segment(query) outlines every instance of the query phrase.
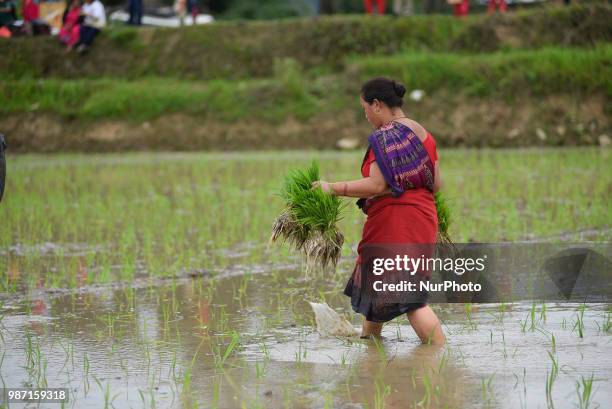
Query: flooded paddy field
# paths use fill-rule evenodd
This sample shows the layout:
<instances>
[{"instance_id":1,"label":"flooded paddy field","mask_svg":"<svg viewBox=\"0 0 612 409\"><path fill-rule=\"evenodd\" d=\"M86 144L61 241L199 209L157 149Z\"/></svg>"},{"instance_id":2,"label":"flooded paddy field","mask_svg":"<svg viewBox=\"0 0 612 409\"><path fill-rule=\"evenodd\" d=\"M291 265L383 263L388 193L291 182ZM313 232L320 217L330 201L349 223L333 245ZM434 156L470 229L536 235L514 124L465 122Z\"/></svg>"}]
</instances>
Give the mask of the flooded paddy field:
<instances>
[{"instance_id":1,"label":"flooded paddy field","mask_svg":"<svg viewBox=\"0 0 612 409\"><path fill-rule=\"evenodd\" d=\"M305 278L301 260L283 247L267 245L272 222L283 206L276 194L286 171L318 159L326 181L357 178L362 153L300 152L27 156L9 157L7 193L0 207L0 381L4 387L66 387L71 395L64 407L81 408L419 408L606 407L612 400L612 308L606 304L434 304L449 342L444 349L421 345L404 317L385 325L383 342L319 336L307 301L326 301L358 327L361 322L341 293L352 268L364 216L350 203L340 226L346 237L342 260L335 273L316 272ZM455 215L450 233L457 242L538 241L611 241L612 166L608 150L580 148L573 149L483 150L441 150L442 179ZM60 407L55 404L42 404L38 407Z\"/></svg>"}]
</instances>

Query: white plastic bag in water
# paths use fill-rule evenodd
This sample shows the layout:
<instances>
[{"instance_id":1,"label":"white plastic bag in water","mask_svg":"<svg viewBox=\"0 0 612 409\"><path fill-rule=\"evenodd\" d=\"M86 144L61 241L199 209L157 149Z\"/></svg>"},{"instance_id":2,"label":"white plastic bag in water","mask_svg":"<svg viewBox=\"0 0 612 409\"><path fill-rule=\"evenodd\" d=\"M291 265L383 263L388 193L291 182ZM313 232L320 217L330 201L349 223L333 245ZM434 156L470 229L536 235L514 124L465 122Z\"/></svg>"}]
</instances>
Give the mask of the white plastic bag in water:
<instances>
[{"instance_id":1,"label":"white plastic bag in water","mask_svg":"<svg viewBox=\"0 0 612 409\"><path fill-rule=\"evenodd\" d=\"M342 317L325 303L318 303L308 302L314 311L317 329L321 336L342 336L349 337L358 335L359 331L352 326L346 319Z\"/></svg>"}]
</instances>

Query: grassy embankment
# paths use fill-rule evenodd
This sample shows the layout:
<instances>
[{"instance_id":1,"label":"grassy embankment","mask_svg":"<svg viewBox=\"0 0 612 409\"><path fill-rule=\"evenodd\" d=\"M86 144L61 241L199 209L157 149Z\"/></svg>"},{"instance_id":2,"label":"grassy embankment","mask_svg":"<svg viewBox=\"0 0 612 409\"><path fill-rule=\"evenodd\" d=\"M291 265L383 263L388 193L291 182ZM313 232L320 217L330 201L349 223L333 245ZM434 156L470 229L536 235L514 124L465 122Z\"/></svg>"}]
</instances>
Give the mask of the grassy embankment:
<instances>
[{"instance_id":1,"label":"grassy embankment","mask_svg":"<svg viewBox=\"0 0 612 409\"><path fill-rule=\"evenodd\" d=\"M321 109L343 108L344 104L353 103L359 88L350 88L354 83L342 75L334 76L331 82L329 76L317 77L305 74L293 60L279 61L273 78L236 81L218 80L204 82L152 77L133 81L108 79L69 80L51 79L27 79L1 83L0 88L8 98L0 109L5 114L26 112L33 110L86 120L112 118L140 121L148 120L169 112L184 112L232 121L243 118L262 118L273 121L293 115L300 119L308 119L318 114ZM385 75L401 80L408 89L423 89L430 93L444 91L464 93L468 97L497 97L511 99L515 96L525 95L537 97L560 93L581 96L596 93L612 99L612 44L590 49L549 48L535 51L520 50L487 54L461 55L450 53L404 53L388 57L355 57L348 61L349 69L361 81L376 75Z\"/></svg>"},{"instance_id":2,"label":"grassy embankment","mask_svg":"<svg viewBox=\"0 0 612 409\"><path fill-rule=\"evenodd\" d=\"M356 100L360 82L374 75L388 75L403 81L409 89L424 89L428 95L421 103L408 102L408 110L437 136L442 145L490 146L596 144L610 129L610 98L612 94L612 62L611 29L601 22L602 16L612 15L609 6L591 8L581 7L523 12L502 18L474 17L464 22L444 16L403 19L366 19L358 17L336 17L313 22L298 20L282 22L219 25L181 30L141 30L121 29L110 31L92 54L48 67L45 58L57 51L43 41L43 52L27 54L34 41L23 40L24 52L18 56L11 54L0 66L8 78L0 83L0 90L7 98L0 110L0 124L9 134L12 148L24 151L140 149L200 149L219 148L218 141L229 141L225 148L256 147L277 148L306 146L332 148L340 137L368 133Z\"/></svg>"},{"instance_id":3,"label":"grassy embankment","mask_svg":"<svg viewBox=\"0 0 612 409\"><path fill-rule=\"evenodd\" d=\"M294 19L279 21L240 23L217 23L213 25L178 29L149 29L114 28L105 31L92 50L86 57L75 55L66 56L54 38L23 38L0 43L0 73L4 79L57 77L66 79L107 77L135 79L145 76L157 76L199 80L265 77L273 73L274 61L280 58L292 58L307 69L328 72L341 72L345 58L354 55L388 55L409 51L454 52L474 52L478 53L520 48L535 49L552 46L571 47L589 47L598 42L612 41L612 29L608 23L612 18L612 8L606 5L562 8L555 7L511 13L505 16L488 17L481 15L459 20L451 16L418 16L407 18L348 16L339 16L316 19Z\"/></svg>"}]
</instances>

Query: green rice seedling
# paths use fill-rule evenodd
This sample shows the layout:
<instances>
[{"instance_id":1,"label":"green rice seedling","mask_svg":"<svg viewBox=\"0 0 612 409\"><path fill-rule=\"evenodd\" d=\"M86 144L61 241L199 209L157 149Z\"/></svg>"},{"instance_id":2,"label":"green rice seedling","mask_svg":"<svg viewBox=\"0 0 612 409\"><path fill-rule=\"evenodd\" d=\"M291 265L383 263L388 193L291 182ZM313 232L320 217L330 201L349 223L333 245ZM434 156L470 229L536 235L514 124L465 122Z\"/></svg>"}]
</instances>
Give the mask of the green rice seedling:
<instances>
[{"instance_id":1,"label":"green rice seedling","mask_svg":"<svg viewBox=\"0 0 612 409\"><path fill-rule=\"evenodd\" d=\"M503 324L506 310L508 308L506 303L502 301L499 305L498 309L499 313L500 314L496 317L496 321L497 321Z\"/></svg>"},{"instance_id":2,"label":"green rice seedling","mask_svg":"<svg viewBox=\"0 0 612 409\"><path fill-rule=\"evenodd\" d=\"M144 348L145 353L146 361L147 374L149 374L151 370L151 350L152 346L148 343L145 343Z\"/></svg>"},{"instance_id":3,"label":"green rice seedling","mask_svg":"<svg viewBox=\"0 0 612 409\"><path fill-rule=\"evenodd\" d=\"M162 309L162 317L163 315L162 324L162 332L164 336L167 336L170 328L169 329L170 321L170 314L169 307L168 307L164 304L163 303L161 307Z\"/></svg>"},{"instance_id":4,"label":"green rice seedling","mask_svg":"<svg viewBox=\"0 0 612 409\"><path fill-rule=\"evenodd\" d=\"M423 397L415 406L426 408L430 408L433 400L432 398L436 391L434 386L428 369L424 368L425 369L423 374L422 383L425 390Z\"/></svg>"},{"instance_id":5,"label":"green rice seedling","mask_svg":"<svg viewBox=\"0 0 612 409\"><path fill-rule=\"evenodd\" d=\"M46 374L47 374L48 362L46 358L44 358L39 368L39 377L38 386L44 388L48 387L47 377Z\"/></svg>"},{"instance_id":6,"label":"green rice seedling","mask_svg":"<svg viewBox=\"0 0 612 409\"><path fill-rule=\"evenodd\" d=\"M94 375L94 380L98 385L103 394L104 398L104 409L108 409L110 407L114 407L113 405L113 401L121 394L119 393L118 393L111 397L110 390L110 381L107 381L106 385L104 386L103 386L101 381L96 377Z\"/></svg>"},{"instance_id":7,"label":"green rice seedling","mask_svg":"<svg viewBox=\"0 0 612 409\"><path fill-rule=\"evenodd\" d=\"M150 405L151 409L155 409L156 407L156 397L154 391L155 386L151 386L149 387L149 391Z\"/></svg>"},{"instance_id":8,"label":"green rice seedling","mask_svg":"<svg viewBox=\"0 0 612 409\"><path fill-rule=\"evenodd\" d=\"M334 408L334 404L333 395L330 393L326 393L324 397L324 409L332 409Z\"/></svg>"},{"instance_id":9,"label":"green rice seedling","mask_svg":"<svg viewBox=\"0 0 612 409\"><path fill-rule=\"evenodd\" d=\"M262 352L264 357L264 361L267 362L270 360L270 352L265 342L265 339L262 339L261 344L261 350Z\"/></svg>"},{"instance_id":10,"label":"green rice seedling","mask_svg":"<svg viewBox=\"0 0 612 409\"><path fill-rule=\"evenodd\" d=\"M442 370L446 367L447 361L448 363L450 353L448 349L445 349L440 360L438 367L438 374L440 375L442 374Z\"/></svg>"},{"instance_id":11,"label":"green rice seedling","mask_svg":"<svg viewBox=\"0 0 612 409\"><path fill-rule=\"evenodd\" d=\"M438 226L437 241L440 245L449 247L453 250L455 250L453 242L450 237L449 232L449 228L452 222L451 211L448 200L445 194L439 191L434 194L438 220Z\"/></svg>"},{"instance_id":12,"label":"green rice seedling","mask_svg":"<svg viewBox=\"0 0 612 409\"><path fill-rule=\"evenodd\" d=\"M386 361L387 361L388 357L387 352L382 341L378 338L377 337L373 337L373 342L375 346L377 352L381 360Z\"/></svg>"},{"instance_id":13,"label":"green rice seedling","mask_svg":"<svg viewBox=\"0 0 612 409\"><path fill-rule=\"evenodd\" d=\"M215 366L221 370L225 364L227 360L239 343L239 336L237 332L233 331L232 333L232 337L228 345L225 350L221 355L221 351L218 345L213 345L213 353L215 362Z\"/></svg>"},{"instance_id":14,"label":"green rice seedling","mask_svg":"<svg viewBox=\"0 0 612 409\"><path fill-rule=\"evenodd\" d=\"M492 374L492 375L486 378L481 378L481 382L482 398L485 403L490 404L494 396L493 394L492 383L495 374Z\"/></svg>"},{"instance_id":15,"label":"green rice seedling","mask_svg":"<svg viewBox=\"0 0 612 409\"><path fill-rule=\"evenodd\" d=\"M265 373L267 368L267 364L265 361L260 363L259 361L255 361L256 378L261 380L262 379L265 377Z\"/></svg>"},{"instance_id":16,"label":"green rice seedling","mask_svg":"<svg viewBox=\"0 0 612 409\"><path fill-rule=\"evenodd\" d=\"M72 344L68 342L65 346L64 344L60 342L60 346L63 350L65 355L65 358L62 366L60 370L61 371L66 367L70 359L71 354L70 350L74 348L73 344Z\"/></svg>"},{"instance_id":17,"label":"green rice seedling","mask_svg":"<svg viewBox=\"0 0 612 409\"><path fill-rule=\"evenodd\" d=\"M310 167L305 170L294 170L287 173L281 195L285 203L285 208L274 222L270 241L273 242L281 239L297 250L301 251L306 261L307 271L316 266L325 268L329 265L335 268L340 257L344 236L336 224L340 221L345 204L339 197L325 192L320 187L312 189L312 183L320 179L318 162L313 161Z\"/></svg>"},{"instance_id":18,"label":"green rice seedling","mask_svg":"<svg viewBox=\"0 0 612 409\"><path fill-rule=\"evenodd\" d=\"M556 353L556 339L554 335L554 333L546 331L542 329L538 329L538 331L545 335L551 342L551 347L552 353Z\"/></svg>"},{"instance_id":19,"label":"green rice seedling","mask_svg":"<svg viewBox=\"0 0 612 409\"><path fill-rule=\"evenodd\" d=\"M35 352L33 347L32 338L30 331L26 331L26 364L25 366L29 373L34 367L35 365Z\"/></svg>"},{"instance_id":20,"label":"green rice seedling","mask_svg":"<svg viewBox=\"0 0 612 409\"><path fill-rule=\"evenodd\" d=\"M344 350L346 351L343 351L340 357L340 362L341 366L345 366L347 363L348 355L349 351L348 350Z\"/></svg>"},{"instance_id":21,"label":"green rice seedling","mask_svg":"<svg viewBox=\"0 0 612 409\"><path fill-rule=\"evenodd\" d=\"M177 353L177 352L175 348L172 352L172 358L168 374L168 377L172 376L173 380L174 380L176 384L176 380L177 379L176 374Z\"/></svg>"},{"instance_id":22,"label":"green rice seedling","mask_svg":"<svg viewBox=\"0 0 612 409\"><path fill-rule=\"evenodd\" d=\"M522 390L522 394L519 395L519 400L521 407L522 408L526 408L527 397L526 386L526 369L527 368L523 367L523 371L522 382L523 386ZM515 390L517 388L519 383L519 379L518 375L514 374L513 375L515 376L516 382L514 386Z\"/></svg>"},{"instance_id":23,"label":"green rice seedling","mask_svg":"<svg viewBox=\"0 0 612 409\"><path fill-rule=\"evenodd\" d=\"M535 330L536 326L536 305L533 301L529 316L531 320L531 324L530 328L532 331Z\"/></svg>"},{"instance_id":24,"label":"green rice seedling","mask_svg":"<svg viewBox=\"0 0 612 409\"><path fill-rule=\"evenodd\" d=\"M592 373L591 376L587 378L581 375L580 381L576 381L576 392L578 396L578 405L580 409L588 409L592 404L593 388L594 376Z\"/></svg>"},{"instance_id":25,"label":"green rice seedling","mask_svg":"<svg viewBox=\"0 0 612 409\"><path fill-rule=\"evenodd\" d=\"M576 315L576 320L574 323L573 330L577 331L578 334L580 338L584 338L584 312L586 308L585 304L583 304L578 308L578 312Z\"/></svg>"},{"instance_id":26,"label":"green rice seedling","mask_svg":"<svg viewBox=\"0 0 612 409\"><path fill-rule=\"evenodd\" d=\"M218 408L218 406L220 398L220 381L218 377L215 377L213 381L212 394L212 408Z\"/></svg>"},{"instance_id":27,"label":"green rice seedling","mask_svg":"<svg viewBox=\"0 0 612 409\"><path fill-rule=\"evenodd\" d=\"M294 352L295 362L297 367L300 367L302 363L302 344L301 341L298 345L298 349Z\"/></svg>"},{"instance_id":28,"label":"green rice seedling","mask_svg":"<svg viewBox=\"0 0 612 409\"><path fill-rule=\"evenodd\" d=\"M304 346L303 347L302 358L305 359L307 358L308 353L308 349L306 344L304 342L303 344ZM302 343L300 343L301 344L302 346Z\"/></svg>"},{"instance_id":29,"label":"green rice seedling","mask_svg":"<svg viewBox=\"0 0 612 409\"><path fill-rule=\"evenodd\" d=\"M535 301L532 305L530 310L528 314L525 318L524 321L520 321L521 326L521 330L522 332L526 332L527 328L527 324L530 323L529 330L533 332L536 328L536 312Z\"/></svg>"},{"instance_id":30,"label":"green rice seedling","mask_svg":"<svg viewBox=\"0 0 612 409\"><path fill-rule=\"evenodd\" d=\"M70 360L71 366L73 370L75 369L74 350L74 340L75 339L71 338L68 340L68 344L70 345L69 351L70 355Z\"/></svg>"},{"instance_id":31,"label":"green rice seedling","mask_svg":"<svg viewBox=\"0 0 612 409\"><path fill-rule=\"evenodd\" d=\"M140 389L138 389L139 396L142 402L144 408L145 407L147 406L147 402L145 398L142 390Z\"/></svg>"},{"instance_id":32,"label":"green rice seedling","mask_svg":"<svg viewBox=\"0 0 612 409\"><path fill-rule=\"evenodd\" d=\"M553 409L554 405L552 397L552 391L554 382L557 378L559 369L558 364L558 359L549 351L547 351L550 358L552 362L552 366L550 372L547 371L546 386L545 388L546 394L547 405L549 409Z\"/></svg>"},{"instance_id":33,"label":"green rice seedling","mask_svg":"<svg viewBox=\"0 0 612 409\"><path fill-rule=\"evenodd\" d=\"M183 399L185 399L191 390L191 375L193 367L201 347L204 342L203 338L196 350L192 359L189 365L184 369L182 383L182 389L181 391Z\"/></svg>"},{"instance_id":34,"label":"green rice seedling","mask_svg":"<svg viewBox=\"0 0 612 409\"><path fill-rule=\"evenodd\" d=\"M477 323L473 320L472 315L472 304L470 303L465 303L464 307L466 315L468 326L471 330L476 330L477 328Z\"/></svg>"},{"instance_id":35,"label":"green rice seedling","mask_svg":"<svg viewBox=\"0 0 612 409\"><path fill-rule=\"evenodd\" d=\"M605 333L611 332L612 328L612 313L609 312L605 314L603 323L600 327L600 330Z\"/></svg>"},{"instance_id":36,"label":"green rice seedling","mask_svg":"<svg viewBox=\"0 0 612 409\"><path fill-rule=\"evenodd\" d=\"M375 384L374 409L384 409L385 405L385 398L391 394L391 389L390 385L386 385L382 379L376 379Z\"/></svg>"},{"instance_id":37,"label":"green rice seedling","mask_svg":"<svg viewBox=\"0 0 612 409\"><path fill-rule=\"evenodd\" d=\"M187 366L189 367L185 368L183 376L182 393L185 394L189 393L191 389L191 366Z\"/></svg>"},{"instance_id":38,"label":"green rice seedling","mask_svg":"<svg viewBox=\"0 0 612 409\"><path fill-rule=\"evenodd\" d=\"M84 379L83 377L84 391L84 392L86 396L88 392L90 387L89 380L89 373L90 365L87 353L84 353L83 360L83 369Z\"/></svg>"},{"instance_id":39,"label":"green rice seedling","mask_svg":"<svg viewBox=\"0 0 612 409\"><path fill-rule=\"evenodd\" d=\"M546 303L542 303L542 305L540 313L540 321L541 321L545 323L546 321Z\"/></svg>"}]
</instances>

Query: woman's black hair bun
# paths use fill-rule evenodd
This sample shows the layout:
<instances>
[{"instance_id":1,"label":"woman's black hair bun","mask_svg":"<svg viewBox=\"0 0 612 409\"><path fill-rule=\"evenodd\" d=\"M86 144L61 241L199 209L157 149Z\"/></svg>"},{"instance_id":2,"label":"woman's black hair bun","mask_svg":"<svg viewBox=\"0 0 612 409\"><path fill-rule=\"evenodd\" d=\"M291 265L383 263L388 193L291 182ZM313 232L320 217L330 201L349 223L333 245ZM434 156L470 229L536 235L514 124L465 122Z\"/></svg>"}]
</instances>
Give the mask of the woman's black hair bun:
<instances>
[{"instance_id":1,"label":"woman's black hair bun","mask_svg":"<svg viewBox=\"0 0 612 409\"><path fill-rule=\"evenodd\" d=\"M403 85L391 79L384 77L377 77L366 82L361 89L361 95L367 103L372 104L375 99L384 103L390 108L401 107L403 103L402 97L405 95L406 89Z\"/></svg>"},{"instance_id":2,"label":"woman's black hair bun","mask_svg":"<svg viewBox=\"0 0 612 409\"><path fill-rule=\"evenodd\" d=\"M404 96L406 92L406 88L402 84L395 81L393 81L393 87L396 94L401 98Z\"/></svg>"}]
</instances>

